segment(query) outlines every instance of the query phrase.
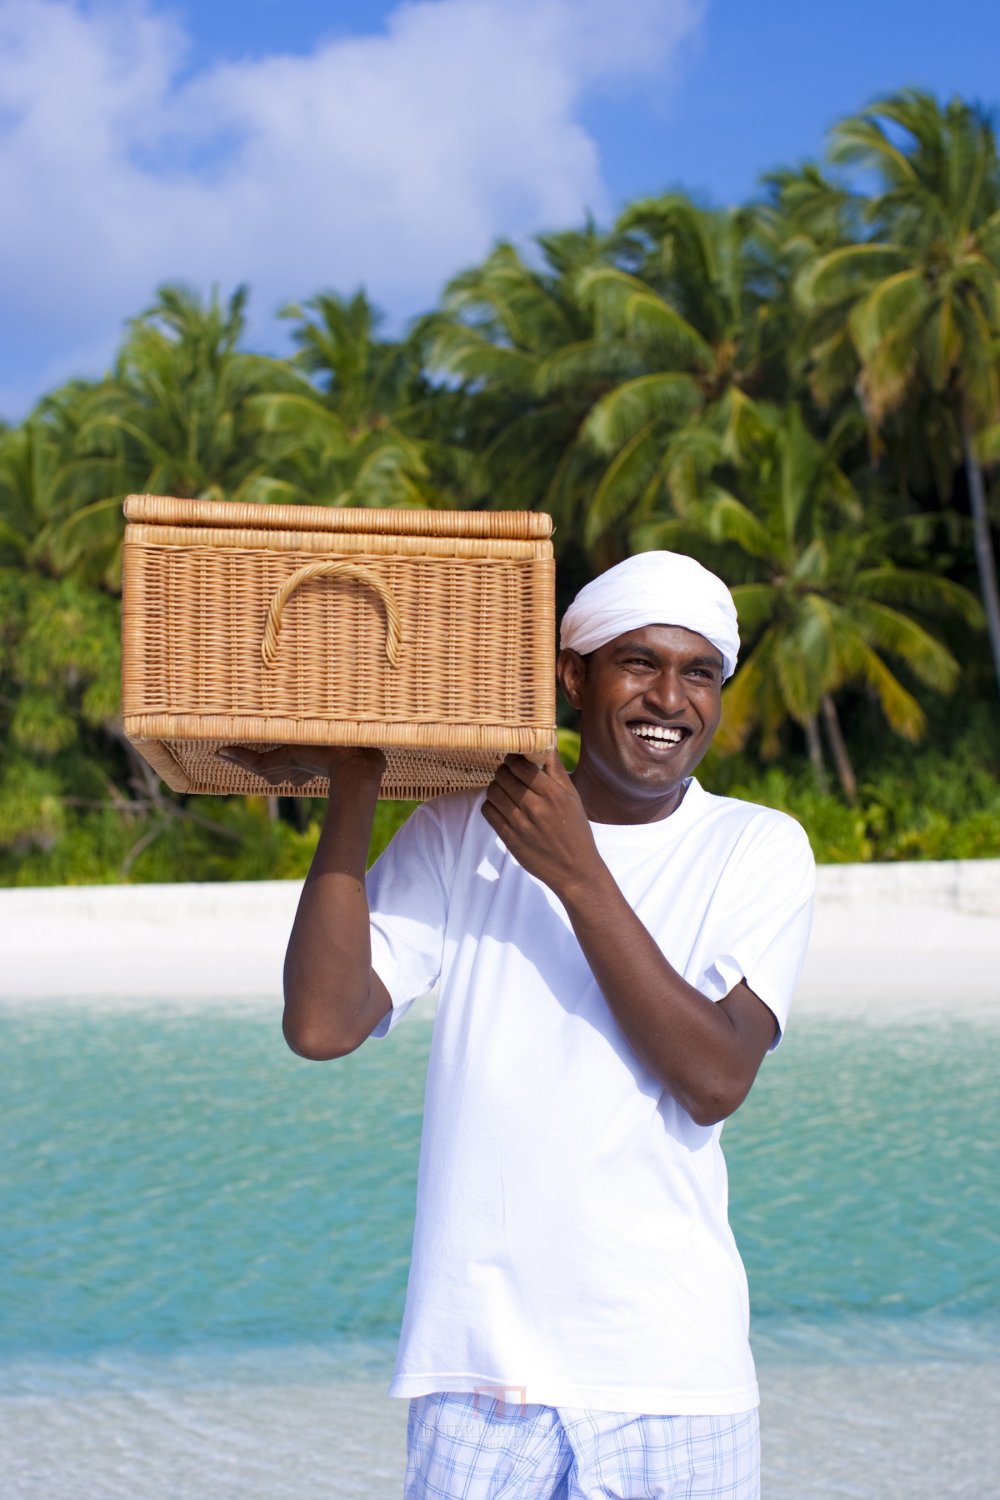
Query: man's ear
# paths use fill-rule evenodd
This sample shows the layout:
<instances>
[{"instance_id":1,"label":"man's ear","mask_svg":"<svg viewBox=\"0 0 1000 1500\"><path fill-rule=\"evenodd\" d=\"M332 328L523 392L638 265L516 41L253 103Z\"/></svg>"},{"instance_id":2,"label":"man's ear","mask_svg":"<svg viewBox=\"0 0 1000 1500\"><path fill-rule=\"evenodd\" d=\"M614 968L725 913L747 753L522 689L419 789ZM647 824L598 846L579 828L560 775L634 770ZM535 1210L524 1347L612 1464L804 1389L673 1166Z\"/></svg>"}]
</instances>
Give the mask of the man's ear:
<instances>
[{"instance_id":1,"label":"man's ear","mask_svg":"<svg viewBox=\"0 0 1000 1500\"><path fill-rule=\"evenodd\" d=\"M586 665L581 655L573 649L563 649L559 654L557 661L557 674L560 685L567 700L573 708L579 711L582 705L582 688L586 675Z\"/></svg>"}]
</instances>

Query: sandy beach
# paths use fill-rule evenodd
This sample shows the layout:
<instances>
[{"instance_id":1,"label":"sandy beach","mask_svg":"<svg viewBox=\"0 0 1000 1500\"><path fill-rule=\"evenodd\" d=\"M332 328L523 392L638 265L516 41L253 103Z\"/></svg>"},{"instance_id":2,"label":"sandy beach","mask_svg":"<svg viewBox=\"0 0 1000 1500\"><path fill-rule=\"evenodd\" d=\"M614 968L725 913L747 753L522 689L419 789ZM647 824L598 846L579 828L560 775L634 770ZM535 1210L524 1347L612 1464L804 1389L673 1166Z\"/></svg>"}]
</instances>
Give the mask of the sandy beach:
<instances>
[{"instance_id":1,"label":"sandy beach","mask_svg":"<svg viewBox=\"0 0 1000 1500\"><path fill-rule=\"evenodd\" d=\"M374 1110L392 1145L413 1157L425 1028L404 1028L396 1049L366 1049L333 1075L295 1067L276 1038L283 954L300 889L298 882L0 890L0 1007L16 1045L22 1197L23 1256L8 1313L30 1302L38 1339L0 1363L0 1410L11 1499L196 1500L203 1494L294 1500L333 1481L340 1496L387 1500L400 1494L405 1407L385 1398L388 1369L349 1359L351 1341L303 1339L297 1295L304 1274L322 1268L320 1302L350 1278L352 1315L360 1301L351 1221L332 1231L328 1215L356 1202L393 1267L405 1242L407 1193L395 1195L399 1245L388 1230L387 1145L366 1168L352 1134ZM793 1118L806 1150L766 1123L752 1146L767 1214L742 1211L751 1251L761 1231L787 1269L772 1285L758 1258L756 1342L765 1422L764 1493L772 1500L880 1499L888 1494L973 1500L987 1490L997 1462L987 1403L996 1387L995 1331L976 1300L984 1275L976 1253L988 1212L979 1177L961 1181L950 1141L984 1139L964 1170L987 1158L989 1126L976 1100L990 1097L995 1024L1000 1015L1000 861L820 869L813 942L792 1016L820 1022L803 1028L769 1085L777 1119ZM200 1341L148 1354L130 1345L137 1326L151 1332L183 1296L194 1297L193 1326L211 1325ZM45 1354L43 1332L74 1328L101 1295L101 1339ZM214 1346L225 1308L247 1276L254 1284L240 1344ZM788 1115L779 1090L784 1071L810 1088L809 1118ZM296 1188L326 1178L331 1150L346 1162L339 1195ZM929 1097L910 1077L929 1077L938 1026L949 1042ZM286 1343L259 1335L268 1301ZM854 1022L885 1023L857 1048ZM799 1260L811 1266L809 1284L787 1282ZM912 1140L919 1125L919 1192L914 1186ZM155 1059L135 1041L152 1030L158 1039ZM745 1197L756 1181L745 1165L736 1180ZM873 1071L882 1079L874 1102L864 1080ZM69 1227L53 1242L47 1215ZM237 1215L213 1238L216 1214ZM955 1014L988 1025L946 1026ZM314 1252L296 1261L303 1233ZM872 1241L869 1220L888 1229ZM835 1212L838 1235L822 1230Z\"/></svg>"},{"instance_id":2,"label":"sandy beach","mask_svg":"<svg viewBox=\"0 0 1000 1500\"><path fill-rule=\"evenodd\" d=\"M80 999L116 1003L156 998L180 1007L218 1001L275 1001L280 994L282 960L300 889L298 881L275 882L14 889L0 890L0 1001ZM813 938L795 1003L802 1011L906 1019L947 1006L950 1012L1000 1013L1000 860L820 867Z\"/></svg>"}]
</instances>

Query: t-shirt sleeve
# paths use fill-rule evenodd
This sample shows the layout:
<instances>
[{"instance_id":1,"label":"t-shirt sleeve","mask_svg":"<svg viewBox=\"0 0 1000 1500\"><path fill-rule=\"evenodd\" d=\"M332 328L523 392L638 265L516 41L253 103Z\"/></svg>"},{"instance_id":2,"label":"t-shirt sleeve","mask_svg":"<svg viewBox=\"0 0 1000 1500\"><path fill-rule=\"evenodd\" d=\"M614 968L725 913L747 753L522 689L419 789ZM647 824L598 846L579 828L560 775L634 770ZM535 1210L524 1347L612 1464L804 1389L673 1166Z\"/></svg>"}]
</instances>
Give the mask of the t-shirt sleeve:
<instances>
[{"instance_id":1,"label":"t-shirt sleeve","mask_svg":"<svg viewBox=\"0 0 1000 1500\"><path fill-rule=\"evenodd\" d=\"M791 818L774 812L749 827L727 870L720 893L718 951L708 979L718 999L731 991L742 979L776 1016L779 1030L772 1047L777 1046L786 1027L792 996L803 964L811 930L816 865L805 831Z\"/></svg>"},{"instance_id":2,"label":"t-shirt sleeve","mask_svg":"<svg viewBox=\"0 0 1000 1500\"><path fill-rule=\"evenodd\" d=\"M416 809L368 872L366 883L370 914L372 966L390 994L393 1008L371 1033L375 1037L387 1036L416 999L432 990L440 976L450 880L450 862L443 820L430 803Z\"/></svg>"}]
</instances>

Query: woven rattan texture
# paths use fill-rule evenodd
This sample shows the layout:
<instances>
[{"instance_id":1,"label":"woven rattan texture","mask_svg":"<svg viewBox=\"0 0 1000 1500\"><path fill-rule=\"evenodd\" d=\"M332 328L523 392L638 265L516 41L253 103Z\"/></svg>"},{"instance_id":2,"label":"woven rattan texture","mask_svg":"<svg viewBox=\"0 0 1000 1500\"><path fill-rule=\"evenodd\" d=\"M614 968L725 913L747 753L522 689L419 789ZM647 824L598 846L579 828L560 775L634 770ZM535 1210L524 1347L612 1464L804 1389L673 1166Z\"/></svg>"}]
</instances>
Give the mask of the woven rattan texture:
<instances>
[{"instance_id":1,"label":"woven rattan texture","mask_svg":"<svg viewBox=\"0 0 1000 1500\"><path fill-rule=\"evenodd\" d=\"M209 794L277 795L295 797L328 795L329 779L318 776L301 788L287 784L275 786L216 757L215 751L231 741L162 741L154 746L139 744L140 750L154 750L149 758L165 781L176 790ZM420 801L432 796L488 785L503 757L496 751L450 751L439 749L424 751L389 749L380 794L383 799ZM272 742L258 742L252 747L264 750L274 748Z\"/></svg>"},{"instance_id":2,"label":"woven rattan texture","mask_svg":"<svg viewBox=\"0 0 1000 1500\"><path fill-rule=\"evenodd\" d=\"M236 529L338 532L393 536L491 538L506 540L549 539L552 529L551 517L544 512L371 509L335 507L263 505L188 499L153 495L130 495L123 505L128 522L148 522L164 525L232 527Z\"/></svg>"},{"instance_id":3,"label":"woven rattan texture","mask_svg":"<svg viewBox=\"0 0 1000 1500\"><path fill-rule=\"evenodd\" d=\"M144 514L160 497L142 497L144 519L126 529L123 610L123 708L125 732L172 787L197 792L260 792L265 784L213 754L219 744L361 744L385 749L389 763L381 795L420 798L446 790L485 785L506 753L543 754L554 741L554 622L552 545L542 539L391 536L381 532L315 532L315 507L308 512L309 532L246 530L244 512L263 508L165 500L171 522L152 526ZM341 560L351 566L333 576L309 576L308 564ZM177 507L198 525L176 526ZM320 783L300 789L297 795L315 795Z\"/></svg>"}]
</instances>

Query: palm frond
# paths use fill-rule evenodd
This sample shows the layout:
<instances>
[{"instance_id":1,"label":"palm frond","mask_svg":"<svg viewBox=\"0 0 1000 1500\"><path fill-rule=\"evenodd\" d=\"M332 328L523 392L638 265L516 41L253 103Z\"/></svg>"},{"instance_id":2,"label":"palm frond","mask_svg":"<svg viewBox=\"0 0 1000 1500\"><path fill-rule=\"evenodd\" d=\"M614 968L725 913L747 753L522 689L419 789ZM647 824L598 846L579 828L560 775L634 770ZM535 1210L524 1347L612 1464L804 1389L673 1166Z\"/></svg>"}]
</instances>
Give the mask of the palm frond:
<instances>
[{"instance_id":1,"label":"palm frond","mask_svg":"<svg viewBox=\"0 0 1000 1500\"><path fill-rule=\"evenodd\" d=\"M617 380L642 373L642 366L634 347L621 341L592 338L568 344L554 351L538 364L535 375L535 389L543 396L578 387L605 387Z\"/></svg>"},{"instance_id":2,"label":"palm frond","mask_svg":"<svg viewBox=\"0 0 1000 1500\"><path fill-rule=\"evenodd\" d=\"M891 101L879 101L868 108L863 114L846 119L835 126L831 136L830 157L835 164L860 165L879 172L891 182L913 183L918 179L915 169L905 150L892 141L878 121L878 116L893 118L900 124L897 107Z\"/></svg>"},{"instance_id":3,"label":"palm frond","mask_svg":"<svg viewBox=\"0 0 1000 1500\"><path fill-rule=\"evenodd\" d=\"M775 666L784 702L788 710L800 725L816 715L822 695L829 688L834 658L833 636L834 617L827 600L817 594L803 596L791 625L783 630L778 640L775 653Z\"/></svg>"},{"instance_id":4,"label":"palm frond","mask_svg":"<svg viewBox=\"0 0 1000 1500\"><path fill-rule=\"evenodd\" d=\"M863 360L872 360L887 343L911 344L929 311L930 296L919 269L910 267L888 275L856 302L850 313L850 331Z\"/></svg>"},{"instance_id":5,"label":"palm frond","mask_svg":"<svg viewBox=\"0 0 1000 1500\"><path fill-rule=\"evenodd\" d=\"M971 591L942 576L925 571L898 568L886 563L875 568L864 569L854 575L853 588L860 595L874 601L908 605L928 613L957 615L973 628L981 628L986 620L981 602Z\"/></svg>"},{"instance_id":6,"label":"palm frond","mask_svg":"<svg viewBox=\"0 0 1000 1500\"><path fill-rule=\"evenodd\" d=\"M907 269L907 255L901 248L889 242L870 242L865 244L840 247L821 256L806 267L796 283L797 300L805 311L813 312L825 305L837 303L854 298L888 275Z\"/></svg>"},{"instance_id":7,"label":"palm frond","mask_svg":"<svg viewBox=\"0 0 1000 1500\"><path fill-rule=\"evenodd\" d=\"M528 392L533 388L536 362L531 354L523 350L494 342L481 333L460 324L440 330L431 348L429 356L431 366L472 383Z\"/></svg>"},{"instance_id":8,"label":"palm frond","mask_svg":"<svg viewBox=\"0 0 1000 1500\"><path fill-rule=\"evenodd\" d=\"M336 453L345 454L349 451L351 439L347 426L339 413L329 407L316 392L308 394L295 395L280 393L249 397L248 404L258 415L263 432L292 433L303 443L313 442Z\"/></svg>"},{"instance_id":9,"label":"palm frond","mask_svg":"<svg viewBox=\"0 0 1000 1500\"><path fill-rule=\"evenodd\" d=\"M584 534L585 545L592 546L610 525L635 505L659 457L656 424L651 422L636 432L619 450L603 474L587 509Z\"/></svg>"},{"instance_id":10,"label":"palm frond","mask_svg":"<svg viewBox=\"0 0 1000 1500\"><path fill-rule=\"evenodd\" d=\"M762 582L733 585L731 591L737 610L741 639L752 640L766 623L771 620L780 607L780 591L774 584Z\"/></svg>"},{"instance_id":11,"label":"palm frond","mask_svg":"<svg viewBox=\"0 0 1000 1500\"><path fill-rule=\"evenodd\" d=\"M862 636L842 622L838 637L839 679L843 681L861 677L871 687L882 711L894 731L913 742L920 738L926 725L925 714L913 695L904 687L878 653Z\"/></svg>"},{"instance_id":12,"label":"palm frond","mask_svg":"<svg viewBox=\"0 0 1000 1500\"><path fill-rule=\"evenodd\" d=\"M593 308L599 324L611 332L622 331L684 365L692 363L706 369L711 368L713 358L711 346L681 313L642 280L614 267L595 267L583 272L576 286L582 304Z\"/></svg>"},{"instance_id":13,"label":"palm frond","mask_svg":"<svg viewBox=\"0 0 1000 1500\"><path fill-rule=\"evenodd\" d=\"M602 397L592 408L583 425L582 435L601 452L610 453L626 442L640 429L657 419L668 425L679 426L697 406L697 390L691 376L680 373L656 373L641 376L623 383Z\"/></svg>"},{"instance_id":14,"label":"palm frond","mask_svg":"<svg viewBox=\"0 0 1000 1500\"><path fill-rule=\"evenodd\" d=\"M722 698L722 716L714 743L724 754L735 753L744 747L759 718L762 695L768 680L772 677L775 637L767 632L746 659L740 663L733 677L724 688Z\"/></svg>"},{"instance_id":15,"label":"palm frond","mask_svg":"<svg viewBox=\"0 0 1000 1500\"><path fill-rule=\"evenodd\" d=\"M733 542L744 552L755 558L770 560L774 558L774 539L765 524L743 503L730 494L716 499L707 509L705 521L707 532L714 540Z\"/></svg>"},{"instance_id":16,"label":"palm frond","mask_svg":"<svg viewBox=\"0 0 1000 1500\"><path fill-rule=\"evenodd\" d=\"M900 658L919 680L942 693L952 691L959 674L959 665L947 647L909 616L880 602L855 598L842 606L842 618L858 636L877 652L887 652Z\"/></svg>"}]
</instances>

